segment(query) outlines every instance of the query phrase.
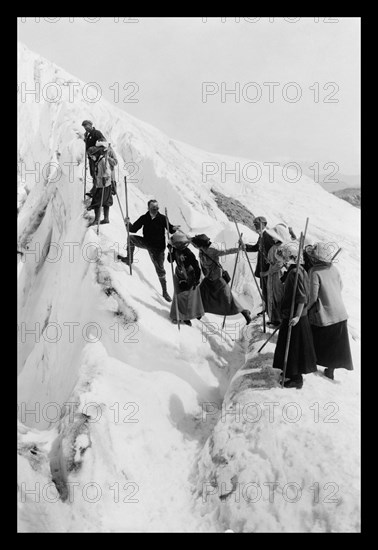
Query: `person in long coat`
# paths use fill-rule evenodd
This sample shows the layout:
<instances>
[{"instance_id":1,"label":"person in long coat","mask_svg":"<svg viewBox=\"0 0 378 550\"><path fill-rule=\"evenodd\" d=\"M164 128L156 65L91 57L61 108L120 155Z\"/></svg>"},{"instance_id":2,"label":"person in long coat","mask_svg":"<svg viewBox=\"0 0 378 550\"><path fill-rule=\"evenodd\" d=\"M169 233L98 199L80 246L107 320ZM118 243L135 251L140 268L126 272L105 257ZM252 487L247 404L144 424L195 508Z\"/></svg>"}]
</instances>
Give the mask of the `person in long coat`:
<instances>
[{"instance_id":1,"label":"person in long coat","mask_svg":"<svg viewBox=\"0 0 378 550\"><path fill-rule=\"evenodd\" d=\"M96 129L93 125L92 121L88 120L85 120L81 123L85 130L84 138L86 151L86 154L88 154L89 168L90 174L92 178L92 188L86 195L92 198L96 190L96 181L95 164L95 160L88 153L88 151L91 147L96 146L98 141L104 142L106 139L101 131Z\"/></svg>"},{"instance_id":2,"label":"person in long coat","mask_svg":"<svg viewBox=\"0 0 378 550\"><path fill-rule=\"evenodd\" d=\"M257 216L253 222L255 229L260 236L255 244L245 244L245 250L248 252L258 252L255 273L255 277L260 278L260 285L264 302L264 308L258 315L262 314L264 311L268 313L267 303L268 301L267 296L266 279L260 275L263 272L267 272L269 265L267 258L268 252L275 242L267 230L267 219L263 216Z\"/></svg>"},{"instance_id":3,"label":"person in long coat","mask_svg":"<svg viewBox=\"0 0 378 550\"><path fill-rule=\"evenodd\" d=\"M284 288L281 279L283 272L284 265L282 257L276 254L282 245L291 242L293 239L292 234L286 224L280 223L273 228L265 230L267 234L274 239L275 244L269 249L267 256L267 260L269 267L267 271L260 272L260 278L266 277L266 281L265 285L266 289L267 309L269 320L268 325L277 326L281 323L281 313L280 311Z\"/></svg>"},{"instance_id":4,"label":"person in long coat","mask_svg":"<svg viewBox=\"0 0 378 550\"><path fill-rule=\"evenodd\" d=\"M332 251L328 244L323 242L318 242L311 246L306 246L306 252L311 265L308 273L310 282L309 317L318 364L325 367L324 374L330 379L334 380L334 369L343 368L353 371L353 365L350 347L347 324L348 315L344 305L341 292L343 286L340 273L332 262Z\"/></svg>"},{"instance_id":5,"label":"person in long coat","mask_svg":"<svg viewBox=\"0 0 378 550\"><path fill-rule=\"evenodd\" d=\"M308 276L302 265L303 256L300 260L294 306L294 317L289 320L296 272L296 264L299 251L298 243L292 243L284 244L280 250L283 261L288 269L284 285L284 292L281 304L281 315L282 319L273 361L273 368L284 370L284 360L289 324L292 326L290 343L286 369L284 387L301 389L303 385L303 374L308 374L317 370L316 356L313 341L312 333L307 314L309 299L309 281Z\"/></svg>"},{"instance_id":6,"label":"person in long coat","mask_svg":"<svg viewBox=\"0 0 378 550\"><path fill-rule=\"evenodd\" d=\"M88 156L95 162L95 191L92 197L92 201L87 210L93 209L95 213L95 218L90 225L105 224L110 223L109 216L109 210L113 203L114 188L112 184L114 184L114 168L118 163L116 156L113 150L110 146L95 146L88 149ZM101 205L105 214L103 220L99 222L101 214Z\"/></svg>"},{"instance_id":7,"label":"person in long coat","mask_svg":"<svg viewBox=\"0 0 378 550\"><path fill-rule=\"evenodd\" d=\"M190 242L199 250L199 258L204 278L201 282L200 287L201 296L205 312L221 315L234 315L241 313L246 320L248 325L251 321L250 311L244 308L234 296L229 285L222 277L222 268L219 263L219 257L236 253L239 249L238 247L220 251L210 245L212 244L208 236L204 234L194 235Z\"/></svg>"},{"instance_id":8,"label":"person in long coat","mask_svg":"<svg viewBox=\"0 0 378 550\"><path fill-rule=\"evenodd\" d=\"M173 278L174 282L174 294L170 312L170 317L173 323L183 322L187 325L191 326L191 319L201 318L205 312L203 307L199 285L200 281L201 273L200 267L195 256L188 247L190 240L184 233L178 231L170 237L170 251L167 258L170 263L176 262L176 266ZM177 300L179 318L177 320L176 301Z\"/></svg>"}]
</instances>

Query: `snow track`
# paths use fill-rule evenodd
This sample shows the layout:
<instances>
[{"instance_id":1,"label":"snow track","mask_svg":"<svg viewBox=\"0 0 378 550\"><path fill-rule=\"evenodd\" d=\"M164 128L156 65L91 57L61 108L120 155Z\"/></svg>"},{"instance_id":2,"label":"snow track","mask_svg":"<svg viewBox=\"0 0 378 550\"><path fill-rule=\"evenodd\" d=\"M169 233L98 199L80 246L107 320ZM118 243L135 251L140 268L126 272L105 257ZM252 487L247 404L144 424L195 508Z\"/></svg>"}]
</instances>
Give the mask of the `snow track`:
<instances>
[{"instance_id":1,"label":"snow track","mask_svg":"<svg viewBox=\"0 0 378 550\"><path fill-rule=\"evenodd\" d=\"M224 182L219 175L202 181L203 162L244 161L212 154L172 140L154 128L101 101L90 106L83 101L59 103L20 102L19 133L20 148L19 205L18 272L19 360L19 530L25 532L224 532L228 527L237 532L294 530L299 532L359 530L359 211L306 178L298 183L270 183L268 177L255 184ZM243 205L256 215L265 214L271 225L285 218L298 233L309 215L309 238L337 241L343 249L338 266L344 282L355 371L337 373L338 383L333 383L319 373L307 376L302 391L280 389L272 365L275 336L260 355L256 352L266 337L256 319L247 329L242 315L227 319L226 330L221 331L222 317L207 314L192 327L182 326L180 331L169 320L170 305L163 300L158 279L147 252L136 248L133 276L116 255L125 253L125 227L116 200L110 211L111 224L100 226L100 235L87 226L89 215L83 203L83 147L81 121L90 117L111 142L119 161L118 194L124 205L123 176L129 176L129 208L132 221L145 212L147 199L156 198L168 209L170 220L192 234L206 233L221 246L236 246L236 229L217 206L212 190L238 199L243 189ZM20 79L30 88L36 83L78 80L20 45L19 52ZM260 303L246 260L240 260L233 288L244 306L256 314ZM261 406L260 420L252 422L245 409L251 402ZM254 502L251 484L245 499L245 484L259 482L264 493ZM285 407L294 401L303 413L298 423L284 417L299 409ZM40 179L27 172L37 163L48 166ZM245 242L256 242L256 233L241 225ZM293 503L295 486L283 489L289 483L297 483L303 495ZM267 491L274 481L279 484L275 501ZM232 273L234 256L228 256L223 267ZM271 406L263 403L279 403L271 422ZM167 268L168 290L172 292L171 272Z\"/></svg>"}]
</instances>

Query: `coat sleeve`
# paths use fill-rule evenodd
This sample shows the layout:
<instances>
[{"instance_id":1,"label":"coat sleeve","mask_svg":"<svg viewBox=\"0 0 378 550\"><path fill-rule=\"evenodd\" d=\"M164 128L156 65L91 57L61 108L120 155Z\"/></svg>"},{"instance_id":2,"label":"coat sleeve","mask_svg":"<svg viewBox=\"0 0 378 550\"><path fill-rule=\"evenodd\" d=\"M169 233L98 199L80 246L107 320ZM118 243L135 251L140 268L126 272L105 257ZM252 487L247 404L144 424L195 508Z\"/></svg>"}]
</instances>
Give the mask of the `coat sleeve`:
<instances>
[{"instance_id":1,"label":"coat sleeve","mask_svg":"<svg viewBox=\"0 0 378 550\"><path fill-rule=\"evenodd\" d=\"M199 282L201 274L201 270L198 262L194 254L189 250L187 251L190 252L189 258L190 260L190 264L193 268L194 270L195 278L196 282Z\"/></svg>"},{"instance_id":2,"label":"coat sleeve","mask_svg":"<svg viewBox=\"0 0 378 550\"><path fill-rule=\"evenodd\" d=\"M259 237L256 243L252 245L253 244L246 244L246 251L249 252L257 252L259 251L260 241L260 237Z\"/></svg>"},{"instance_id":3,"label":"coat sleeve","mask_svg":"<svg viewBox=\"0 0 378 550\"><path fill-rule=\"evenodd\" d=\"M218 251L218 257L223 256L229 255L232 254L237 253L239 249L238 247L234 247L236 248L225 249L227 250Z\"/></svg>"},{"instance_id":4,"label":"coat sleeve","mask_svg":"<svg viewBox=\"0 0 378 550\"><path fill-rule=\"evenodd\" d=\"M309 309L311 308L313 304L317 301L319 292L320 284L319 278L315 270L311 269L309 273L310 292L309 301Z\"/></svg>"},{"instance_id":5,"label":"coat sleeve","mask_svg":"<svg viewBox=\"0 0 378 550\"><path fill-rule=\"evenodd\" d=\"M275 241L272 236L265 232L264 233L264 237L263 242L266 255L267 254L272 246L275 244Z\"/></svg>"},{"instance_id":6,"label":"coat sleeve","mask_svg":"<svg viewBox=\"0 0 378 550\"><path fill-rule=\"evenodd\" d=\"M95 137L97 142L97 140L100 141L106 141L106 139L102 133L102 132L96 129L95 132Z\"/></svg>"},{"instance_id":7,"label":"coat sleeve","mask_svg":"<svg viewBox=\"0 0 378 550\"><path fill-rule=\"evenodd\" d=\"M162 224L163 224L165 229L166 229L167 225L167 219L165 215L161 214ZM177 230L173 229L173 225L169 222L168 221L169 229L169 233L172 234L176 232L176 231Z\"/></svg>"},{"instance_id":8,"label":"coat sleeve","mask_svg":"<svg viewBox=\"0 0 378 550\"><path fill-rule=\"evenodd\" d=\"M129 230L131 233L135 233L144 226L144 215L142 215L134 224L130 224L129 226Z\"/></svg>"},{"instance_id":9,"label":"coat sleeve","mask_svg":"<svg viewBox=\"0 0 378 550\"><path fill-rule=\"evenodd\" d=\"M173 263L176 259L176 252L174 248L170 245L168 245L168 248L167 259L169 263Z\"/></svg>"},{"instance_id":10,"label":"coat sleeve","mask_svg":"<svg viewBox=\"0 0 378 550\"><path fill-rule=\"evenodd\" d=\"M308 295L305 282L305 278L308 275L299 271L297 284L296 293L295 303L298 304L302 303L307 305L308 301Z\"/></svg>"},{"instance_id":11,"label":"coat sleeve","mask_svg":"<svg viewBox=\"0 0 378 550\"><path fill-rule=\"evenodd\" d=\"M109 164L112 169L118 164L118 161L116 156L113 150L110 150L108 154L108 160Z\"/></svg>"}]
</instances>

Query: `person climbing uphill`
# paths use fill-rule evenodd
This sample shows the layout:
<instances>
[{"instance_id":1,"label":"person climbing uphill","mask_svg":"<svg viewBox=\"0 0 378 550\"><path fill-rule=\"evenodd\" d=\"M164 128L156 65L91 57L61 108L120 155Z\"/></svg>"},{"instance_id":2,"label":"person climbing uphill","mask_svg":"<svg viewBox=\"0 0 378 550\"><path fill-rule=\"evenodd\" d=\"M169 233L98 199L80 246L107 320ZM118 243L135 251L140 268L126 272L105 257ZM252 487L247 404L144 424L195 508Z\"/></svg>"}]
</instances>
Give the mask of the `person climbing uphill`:
<instances>
[{"instance_id":1,"label":"person climbing uphill","mask_svg":"<svg viewBox=\"0 0 378 550\"><path fill-rule=\"evenodd\" d=\"M200 285L201 296L205 312L212 313L219 315L234 315L241 313L249 324L252 320L249 310L243 308L234 296L228 284L222 277L223 273L222 267L219 263L219 257L237 253L239 249L238 247L220 251L210 245L212 244L208 236L204 234L194 235L190 242L199 250L199 256L204 278Z\"/></svg>"},{"instance_id":2,"label":"person climbing uphill","mask_svg":"<svg viewBox=\"0 0 378 550\"><path fill-rule=\"evenodd\" d=\"M262 272L267 272L269 268L269 264L267 258L268 253L270 249L275 243L275 241L271 235L266 231L267 223L267 219L263 216L257 216L253 222L255 229L260 236L255 244L245 244L245 250L248 252L258 252L256 265L255 276L260 279L260 285L265 305L263 310L257 314L261 315L264 311L268 313L268 309L267 305L268 301L267 294L267 286L264 277L260 276Z\"/></svg>"},{"instance_id":3,"label":"person climbing uphill","mask_svg":"<svg viewBox=\"0 0 378 550\"><path fill-rule=\"evenodd\" d=\"M162 295L166 301L171 302L172 300L167 291L166 272L164 266L166 242L165 239L165 233L167 225L166 217L159 212L159 205L157 200L153 199L148 201L148 211L137 219L134 224L130 223L129 218L125 218L125 223L128 227L129 233L136 233L143 227L143 237L135 235L129 235L129 241L127 244L130 249L130 257L118 255L117 258L128 265L133 264L134 251L136 247L148 250L149 255L157 273L162 289ZM174 234L180 226L174 226L169 223L169 233Z\"/></svg>"},{"instance_id":4,"label":"person climbing uphill","mask_svg":"<svg viewBox=\"0 0 378 550\"><path fill-rule=\"evenodd\" d=\"M353 370L353 365L350 347L347 324L348 315L344 305L341 293L343 285L340 273L332 262L333 249L325 242L318 242L313 245L308 245L305 250L309 262L311 266L308 272L310 284L309 313L309 321L311 326L316 356L318 365L325 367L324 375L334 381L334 370L341 368L348 370Z\"/></svg>"},{"instance_id":5,"label":"person climbing uphill","mask_svg":"<svg viewBox=\"0 0 378 550\"><path fill-rule=\"evenodd\" d=\"M276 253L281 258L288 270L284 285L284 291L281 304L281 314L282 320L279 330L272 368L283 370L289 323L292 326L290 344L288 355L284 387L301 389L303 385L303 375L317 371L316 357L311 329L307 315L309 299L309 281L308 276L302 265L303 257L301 253L294 306L294 317L289 320L296 270L296 264L299 252L299 244L294 242L283 245Z\"/></svg>"},{"instance_id":6,"label":"person climbing uphill","mask_svg":"<svg viewBox=\"0 0 378 550\"><path fill-rule=\"evenodd\" d=\"M93 125L92 121L88 120L85 120L81 123L85 130L84 138L86 151L87 155L89 149L97 145L97 142L105 142L106 139L100 130L97 130ZM88 155L89 167L90 174L92 178L92 182L93 184L92 188L86 195L92 198L96 190L96 186L95 181L96 177L95 170L95 161Z\"/></svg>"},{"instance_id":7,"label":"person climbing uphill","mask_svg":"<svg viewBox=\"0 0 378 550\"><path fill-rule=\"evenodd\" d=\"M95 209L95 217L93 221L89 226L100 224L105 224L110 223L109 216L109 210L113 203L112 193L113 195L114 168L118 163L116 156L110 145L106 144L98 147L94 146L88 149L88 157L93 161L95 173L94 186L95 191L92 197L92 201L87 210ZM105 214L103 220L99 222L101 214L101 205Z\"/></svg>"},{"instance_id":8,"label":"person climbing uphill","mask_svg":"<svg viewBox=\"0 0 378 550\"><path fill-rule=\"evenodd\" d=\"M173 323L182 322L187 325L191 326L191 319L203 317L204 312L199 285L200 281L201 273L200 267L195 256L188 247L190 240L185 234L180 231L176 231L169 240L169 246L168 261L172 263L176 261L176 266L174 276L174 295L170 313L171 318ZM179 320L177 317L175 303L176 298L178 304Z\"/></svg>"}]
</instances>

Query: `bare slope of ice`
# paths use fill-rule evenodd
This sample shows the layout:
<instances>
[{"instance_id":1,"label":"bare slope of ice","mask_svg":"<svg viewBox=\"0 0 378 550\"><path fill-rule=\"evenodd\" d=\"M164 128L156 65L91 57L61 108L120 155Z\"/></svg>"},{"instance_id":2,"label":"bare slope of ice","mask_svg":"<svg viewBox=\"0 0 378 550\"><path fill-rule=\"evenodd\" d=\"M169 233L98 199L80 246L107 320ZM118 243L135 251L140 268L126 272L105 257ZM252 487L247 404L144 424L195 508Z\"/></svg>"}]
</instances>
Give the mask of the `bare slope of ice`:
<instances>
[{"instance_id":1,"label":"bare slope of ice","mask_svg":"<svg viewBox=\"0 0 378 550\"><path fill-rule=\"evenodd\" d=\"M358 517L358 483L359 211L321 189L306 177L293 184L282 177L270 184L267 172L254 184L223 177L221 170L204 179L202 163L247 163L252 161L214 155L172 140L154 128L126 114L104 100L92 103L83 100L81 81L19 45L19 81L29 89L78 82L75 98L51 102L28 95L19 98L19 252L19 325L19 518L21 531L104 531L224 531L228 526L239 531L279 531L284 524L296 531L344 529L347 514ZM344 248L338 264L345 283L344 295L349 314L357 370L340 374L340 385L314 375L307 377L304 389L292 397L275 386L261 393L258 386L275 376L269 369L274 344L265 347L263 376L257 369L246 386L238 387L238 369L255 367L255 345L265 337L256 325L243 334L244 319L239 315L227 320L226 331L220 331L221 318L211 315L180 330L169 322L169 305L162 299L159 281L146 251L137 251L132 278L126 265L115 261L117 252L125 253L125 229L117 201L110 211L111 225L101 226L99 237L87 224L83 195L84 148L81 121L89 117L111 142L119 160L118 188L121 205L125 205L123 175L129 175L129 208L132 221L145 212L147 199L155 197L168 209L170 219L192 234L203 231L222 246L235 246L237 231L217 207L211 188L238 199L256 215L265 215L271 224L285 220L299 233L309 215L309 238L335 241ZM257 508L252 502L230 503L217 489L218 480L270 480L280 467L279 480L344 484L347 475L352 479L349 490L337 507L317 509L302 498L290 506L277 501ZM260 422L234 422L229 415L226 422L204 411L207 402L220 411L225 394L225 404L246 400L297 401L306 412L313 403L339 402L339 424L316 423L308 415L298 423L267 422L265 415ZM245 260L238 265L235 290L244 304L256 312L260 302ZM257 234L241 226L247 241L255 242ZM210 480L214 495L203 497ZM232 272L233 256L223 264ZM295 522L287 517L295 509ZM352 530L359 530L357 519ZM257 383L257 391L248 387ZM293 462L292 451L299 459Z\"/></svg>"}]
</instances>

